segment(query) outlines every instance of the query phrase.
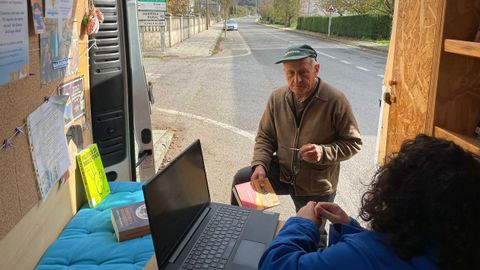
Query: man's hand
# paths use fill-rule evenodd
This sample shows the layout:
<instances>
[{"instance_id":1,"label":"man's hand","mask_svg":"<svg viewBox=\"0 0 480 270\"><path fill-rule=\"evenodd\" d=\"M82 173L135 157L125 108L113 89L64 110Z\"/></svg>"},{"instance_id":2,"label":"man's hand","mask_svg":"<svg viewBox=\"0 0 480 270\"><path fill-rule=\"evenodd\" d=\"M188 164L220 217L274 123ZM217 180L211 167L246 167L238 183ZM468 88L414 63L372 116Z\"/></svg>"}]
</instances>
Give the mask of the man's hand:
<instances>
[{"instance_id":1,"label":"man's hand","mask_svg":"<svg viewBox=\"0 0 480 270\"><path fill-rule=\"evenodd\" d=\"M350 222L350 218L345 212L342 208L335 203L323 202L318 202L315 206L314 212L315 210L316 217L320 218L324 218L328 219L331 223L336 224L334 223L341 224L349 224Z\"/></svg>"},{"instance_id":2,"label":"man's hand","mask_svg":"<svg viewBox=\"0 0 480 270\"><path fill-rule=\"evenodd\" d=\"M266 178L266 172L265 168L261 165L256 165L255 168L250 180L258 180L261 187L264 187L264 182Z\"/></svg>"},{"instance_id":3,"label":"man's hand","mask_svg":"<svg viewBox=\"0 0 480 270\"><path fill-rule=\"evenodd\" d=\"M296 216L311 220L312 221L316 224L317 228L318 227L321 225L322 221L319 217L315 212L315 205L318 203L316 202L310 201L298 211Z\"/></svg>"},{"instance_id":4,"label":"man's hand","mask_svg":"<svg viewBox=\"0 0 480 270\"><path fill-rule=\"evenodd\" d=\"M320 161L322 157L322 147L318 145L314 144L305 144L300 148L299 153L303 160L310 163L316 163Z\"/></svg>"}]
</instances>

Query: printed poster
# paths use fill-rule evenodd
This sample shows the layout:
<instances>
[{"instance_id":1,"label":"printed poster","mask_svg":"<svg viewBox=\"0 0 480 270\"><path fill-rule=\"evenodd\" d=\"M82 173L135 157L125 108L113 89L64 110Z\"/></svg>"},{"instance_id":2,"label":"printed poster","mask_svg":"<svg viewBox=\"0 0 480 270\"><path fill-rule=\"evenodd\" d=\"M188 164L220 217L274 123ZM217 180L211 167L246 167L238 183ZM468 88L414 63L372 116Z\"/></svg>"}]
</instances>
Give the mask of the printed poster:
<instances>
[{"instance_id":1,"label":"printed poster","mask_svg":"<svg viewBox=\"0 0 480 270\"><path fill-rule=\"evenodd\" d=\"M84 86L83 78L79 78L62 85L59 89L59 95L63 95L70 96L66 103L64 116L65 126L71 126L72 122L85 114Z\"/></svg>"},{"instance_id":2,"label":"printed poster","mask_svg":"<svg viewBox=\"0 0 480 270\"><path fill-rule=\"evenodd\" d=\"M41 80L42 84L46 84L54 80L78 73L78 40L77 23L72 20L74 19L45 19L46 23L46 32L40 35L41 63Z\"/></svg>"},{"instance_id":3,"label":"printed poster","mask_svg":"<svg viewBox=\"0 0 480 270\"><path fill-rule=\"evenodd\" d=\"M51 96L47 102L45 102L27 117L28 134L32 157L37 179L38 185L42 200L46 199L50 191L54 186L64 175L70 165L70 161L67 144L66 137L64 130L64 112L67 96Z\"/></svg>"},{"instance_id":4,"label":"printed poster","mask_svg":"<svg viewBox=\"0 0 480 270\"><path fill-rule=\"evenodd\" d=\"M6 84L26 77L29 71L28 36L28 5L26 0L0 0L0 81L0 85Z\"/></svg>"},{"instance_id":5,"label":"printed poster","mask_svg":"<svg viewBox=\"0 0 480 270\"><path fill-rule=\"evenodd\" d=\"M45 32L45 26L43 14L43 7L42 0L31 0L31 4L32 14L35 32L36 34L40 34Z\"/></svg>"},{"instance_id":6,"label":"printed poster","mask_svg":"<svg viewBox=\"0 0 480 270\"><path fill-rule=\"evenodd\" d=\"M56 19L61 18L67 19L71 18L72 13L73 1L74 0L45 0L45 17L48 18L52 18Z\"/></svg>"}]
</instances>

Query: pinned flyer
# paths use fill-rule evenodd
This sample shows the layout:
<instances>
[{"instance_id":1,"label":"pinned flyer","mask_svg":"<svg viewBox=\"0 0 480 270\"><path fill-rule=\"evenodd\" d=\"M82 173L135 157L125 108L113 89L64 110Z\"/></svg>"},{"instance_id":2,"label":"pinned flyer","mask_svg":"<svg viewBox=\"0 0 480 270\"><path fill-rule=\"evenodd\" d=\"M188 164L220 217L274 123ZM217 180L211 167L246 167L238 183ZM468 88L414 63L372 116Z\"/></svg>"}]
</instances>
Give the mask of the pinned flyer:
<instances>
[{"instance_id":1,"label":"pinned flyer","mask_svg":"<svg viewBox=\"0 0 480 270\"><path fill-rule=\"evenodd\" d=\"M35 32L37 34L41 34L45 32L45 28L44 13L43 4L41 0L31 0L31 4L32 14Z\"/></svg>"}]
</instances>

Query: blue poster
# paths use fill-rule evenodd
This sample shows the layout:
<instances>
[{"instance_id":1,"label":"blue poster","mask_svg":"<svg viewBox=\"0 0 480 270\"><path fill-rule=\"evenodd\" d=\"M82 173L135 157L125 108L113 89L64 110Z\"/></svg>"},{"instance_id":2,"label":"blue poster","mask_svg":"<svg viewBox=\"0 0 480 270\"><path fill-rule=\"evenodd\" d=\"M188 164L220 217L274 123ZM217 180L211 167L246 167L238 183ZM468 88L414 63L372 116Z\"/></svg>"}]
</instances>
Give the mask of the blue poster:
<instances>
[{"instance_id":1,"label":"blue poster","mask_svg":"<svg viewBox=\"0 0 480 270\"><path fill-rule=\"evenodd\" d=\"M27 0L0 0L0 17L2 21L0 24L0 36L2 37L0 40L0 85L6 84L26 77L28 75L29 69L28 37Z\"/></svg>"}]
</instances>

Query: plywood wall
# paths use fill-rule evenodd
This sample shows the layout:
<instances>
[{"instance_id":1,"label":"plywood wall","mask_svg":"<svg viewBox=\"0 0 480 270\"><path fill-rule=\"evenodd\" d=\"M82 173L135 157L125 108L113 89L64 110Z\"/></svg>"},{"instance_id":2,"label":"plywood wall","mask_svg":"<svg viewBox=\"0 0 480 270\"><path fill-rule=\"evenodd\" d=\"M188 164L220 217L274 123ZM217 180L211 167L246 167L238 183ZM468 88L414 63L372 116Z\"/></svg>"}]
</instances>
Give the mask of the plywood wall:
<instances>
[{"instance_id":1,"label":"plywood wall","mask_svg":"<svg viewBox=\"0 0 480 270\"><path fill-rule=\"evenodd\" d=\"M480 58L454 54L452 53L442 52L439 75L436 107L435 114L435 125L468 136L473 136L473 132L480 119ZM459 0L455 1L448 1L446 11L445 20L444 37L447 39L453 39L467 41L473 41L478 28L480 25L480 0Z\"/></svg>"},{"instance_id":2,"label":"plywood wall","mask_svg":"<svg viewBox=\"0 0 480 270\"><path fill-rule=\"evenodd\" d=\"M87 37L81 24L82 19L85 13L86 1L80 0L74 0L73 11L79 36L79 68L76 74L62 78L47 84L41 84L40 50L39 35L34 34L32 19L29 11L29 58L30 76L24 79L0 86L0 140L10 137L16 127L25 123L27 116L43 103L45 96L56 94L58 85L83 76L85 89L86 107L89 108L89 83L87 49ZM29 147L27 134L21 134L13 139L14 147L0 150L0 240L0 251L5 243L3 239L26 214L37 209L42 209L46 202L41 203ZM86 121L78 120L77 124L87 123L83 132L84 144L91 142L90 114L88 108L87 111ZM74 183L78 181L74 172L68 180ZM34 220L40 224L43 222L41 215L39 220ZM54 194L63 188L58 186ZM24 4L30 6L30 0ZM82 149L83 145L77 147ZM3 252L1 257L5 258ZM68 192L68 188L64 189Z\"/></svg>"},{"instance_id":3,"label":"plywood wall","mask_svg":"<svg viewBox=\"0 0 480 270\"><path fill-rule=\"evenodd\" d=\"M444 6L444 1L433 0L423 1L415 1L398 1L396 14L397 18L395 37L394 52L392 72L390 76L395 83L391 88L394 99L389 112L387 139L387 156L398 150L402 142L408 138L412 138L419 133L431 134L431 130L428 128L430 119L429 112L430 107L432 82L436 79L436 69L438 65L440 46L442 17Z\"/></svg>"}]
</instances>

